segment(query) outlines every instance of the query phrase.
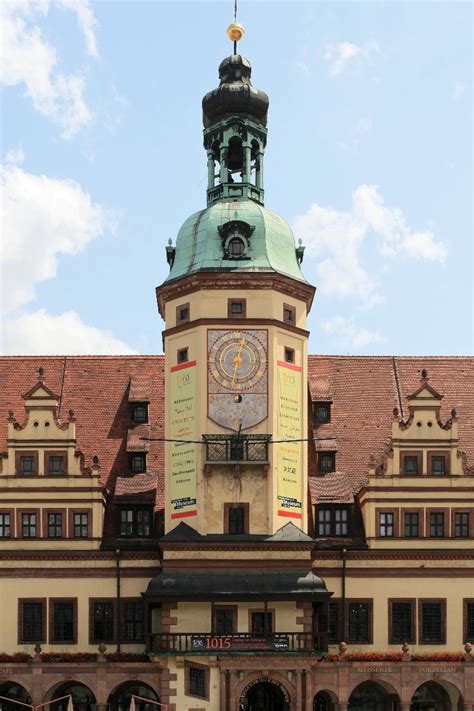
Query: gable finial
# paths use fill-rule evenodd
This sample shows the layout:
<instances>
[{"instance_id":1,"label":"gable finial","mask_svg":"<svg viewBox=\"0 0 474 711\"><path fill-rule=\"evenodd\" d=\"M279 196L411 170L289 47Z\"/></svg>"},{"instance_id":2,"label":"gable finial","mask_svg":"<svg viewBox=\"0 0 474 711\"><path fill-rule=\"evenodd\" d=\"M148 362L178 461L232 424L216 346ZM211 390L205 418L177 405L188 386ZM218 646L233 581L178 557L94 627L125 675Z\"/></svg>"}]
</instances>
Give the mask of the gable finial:
<instances>
[{"instance_id":1,"label":"gable finial","mask_svg":"<svg viewBox=\"0 0 474 711\"><path fill-rule=\"evenodd\" d=\"M234 0L234 8L233 21L228 27L226 32L228 37L233 43L233 55L237 54L237 42L241 40L244 35L245 31L243 27L237 20L237 0Z\"/></svg>"},{"instance_id":2,"label":"gable finial","mask_svg":"<svg viewBox=\"0 0 474 711\"><path fill-rule=\"evenodd\" d=\"M425 368L423 368L421 372L422 380L426 381L429 379L428 374L428 370Z\"/></svg>"},{"instance_id":3,"label":"gable finial","mask_svg":"<svg viewBox=\"0 0 474 711\"><path fill-rule=\"evenodd\" d=\"M39 367L37 373L38 371L38 379L41 381L45 380L44 379L44 369L43 367Z\"/></svg>"}]
</instances>

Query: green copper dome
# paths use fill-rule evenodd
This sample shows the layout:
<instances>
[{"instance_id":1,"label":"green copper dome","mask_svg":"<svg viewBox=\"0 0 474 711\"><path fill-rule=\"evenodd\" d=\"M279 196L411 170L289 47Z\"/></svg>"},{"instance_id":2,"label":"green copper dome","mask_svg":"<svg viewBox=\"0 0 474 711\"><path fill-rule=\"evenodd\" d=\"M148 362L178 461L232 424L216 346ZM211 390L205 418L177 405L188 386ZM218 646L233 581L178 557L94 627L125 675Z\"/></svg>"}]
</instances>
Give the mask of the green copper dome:
<instances>
[{"instance_id":1,"label":"green copper dome","mask_svg":"<svg viewBox=\"0 0 474 711\"><path fill-rule=\"evenodd\" d=\"M190 216L179 230L175 248L168 248L172 253L170 273L165 284L190 274L202 271L276 272L304 282L305 280L300 269L304 248L295 244L294 236L290 227L280 216L251 200L225 202L221 200Z\"/></svg>"}]
</instances>

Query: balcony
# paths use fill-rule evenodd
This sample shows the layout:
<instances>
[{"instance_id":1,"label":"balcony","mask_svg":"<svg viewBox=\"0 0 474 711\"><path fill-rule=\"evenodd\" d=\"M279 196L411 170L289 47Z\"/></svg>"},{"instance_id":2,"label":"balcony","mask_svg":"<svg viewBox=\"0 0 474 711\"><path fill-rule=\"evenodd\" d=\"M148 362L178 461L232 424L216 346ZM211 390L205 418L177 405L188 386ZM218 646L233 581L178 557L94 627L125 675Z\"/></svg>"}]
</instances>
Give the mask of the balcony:
<instances>
[{"instance_id":1,"label":"balcony","mask_svg":"<svg viewBox=\"0 0 474 711\"><path fill-rule=\"evenodd\" d=\"M261 434L263 435L203 435L203 439L206 447L206 463L212 463L241 462L264 463L268 463L268 447L271 439L271 435Z\"/></svg>"},{"instance_id":2,"label":"balcony","mask_svg":"<svg viewBox=\"0 0 474 711\"><path fill-rule=\"evenodd\" d=\"M197 654L210 654L214 655L247 653L270 654L292 653L299 654L322 654L327 648L327 640L326 635L301 632L283 632L266 635L255 635L248 633L239 633L228 635L221 635L205 633L154 633L147 635L147 653L168 655Z\"/></svg>"}]
</instances>

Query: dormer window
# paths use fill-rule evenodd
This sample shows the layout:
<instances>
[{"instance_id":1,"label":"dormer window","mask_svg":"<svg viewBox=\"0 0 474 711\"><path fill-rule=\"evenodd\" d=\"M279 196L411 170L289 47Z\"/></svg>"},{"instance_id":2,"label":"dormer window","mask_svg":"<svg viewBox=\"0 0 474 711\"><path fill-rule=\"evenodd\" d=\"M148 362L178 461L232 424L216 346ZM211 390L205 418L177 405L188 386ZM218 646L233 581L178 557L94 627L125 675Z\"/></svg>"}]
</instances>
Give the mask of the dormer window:
<instances>
[{"instance_id":1,"label":"dormer window","mask_svg":"<svg viewBox=\"0 0 474 711\"><path fill-rule=\"evenodd\" d=\"M335 471L335 461L336 457L335 452L323 452L319 453L318 460L319 467L318 468L320 473L327 473Z\"/></svg>"},{"instance_id":2,"label":"dormer window","mask_svg":"<svg viewBox=\"0 0 474 711\"><path fill-rule=\"evenodd\" d=\"M313 410L315 422L318 424L325 424L331 422L331 410L330 403L318 402L317 401L313 403Z\"/></svg>"},{"instance_id":3,"label":"dormer window","mask_svg":"<svg viewBox=\"0 0 474 711\"><path fill-rule=\"evenodd\" d=\"M133 474L142 473L146 471L146 454L141 452L139 453L134 453L130 455L130 469Z\"/></svg>"},{"instance_id":4,"label":"dormer window","mask_svg":"<svg viewBox=\"0 0 474 711\"><path fill-rule=\"evenodd\" d=\"M236 237L231 239L227 246L228 250L229 258L234 259L243 257L245 253L245 249L246 245L244 243L243 239Z\"/></svg>"},{"instance_id":5,"label":"dormer window","mask_svg":"<svg viewBox=\"0 0 474 711\"><path fill-rule=\"evenodd\" d=\"M147 403L135 403L132 408L132 418L133 422L137 424L144 423L148 422L148 408Z\"/></svg>"}]
</instances>

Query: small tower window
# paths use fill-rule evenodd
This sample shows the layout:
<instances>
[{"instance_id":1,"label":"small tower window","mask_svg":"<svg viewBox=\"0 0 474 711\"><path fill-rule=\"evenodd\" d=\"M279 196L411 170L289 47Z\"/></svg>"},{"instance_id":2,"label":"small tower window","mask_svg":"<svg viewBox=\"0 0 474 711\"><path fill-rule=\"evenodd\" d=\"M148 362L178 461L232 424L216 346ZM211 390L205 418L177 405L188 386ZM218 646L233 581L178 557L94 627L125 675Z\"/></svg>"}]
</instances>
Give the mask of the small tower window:
<instances>
[{"instance_id":1,"label":"small tower window","mask_svg":"<svg viewBox=\"0 0 474 711\"><path fill-rule=\"evenodd\" d=\"M188 362L189 358L188 357L188 348L182 348L177 351L177 363L180 364Z\"/></svg>"},{"instance_id":2,"label":"small tower window","mask_svg":"<svg viewBox=\"0 0 474 711\"><path fill-rule=\"evenodd\" d=\"M291 324L295 324L296 318L296 311L295 307L292 306L284 303L283 308L283 322Z\"/></svg>"},{"instance_id":3,"label":"small tower window","mask_svg":"<svg viewBox=\"0 0 474 711\"><path fill-rule=\"evenodd\" d=\"M246 315L246 299L228 299L228 318L244 318Z\"/></svg>"},{"instance_id":4,"label":"small tower window","mask_svg":"<svg viewBox=\"0 0 474 711\"><path fill-rule=\"evenodd\" d=\"M329 403L313 402L313 408L314 418L317 424L325 424L330 422L331 418L331 408Z\"/></svg>"},{"instance_id":5,"label":"small tower window","mask_svg":"<svg viewBox=\"0 0 474 711\"><path fill-rule=\"evenodd\" d=\"M184 323L189 322L190 318L190 307L189 303L185 303L187 304L182 304L177 307L176 312L176 321L178 325Z\"/></svg>"},{"instance_id":6,"label":"small tower window","mask_svg":"<svg viewBox=\"0 0 474 711\"><path fill-rule=\"evenodd\" d=\"M294 363L295 361L295 353L294 349L289 348L285 346L284 353L284 358L285 362L290 363Z\"/></svg>"},{"instance_id":7,"label":"small tower window","mask_svg":"<svg viewBox=\"0 0 474 711\"><path fill-rule=\"evenodd\" d=\"M133 422L137 424L144 423L148 422L148 410L147 403L135 403L132 408L132 418Z\"/></svg>"}]
</instances>

